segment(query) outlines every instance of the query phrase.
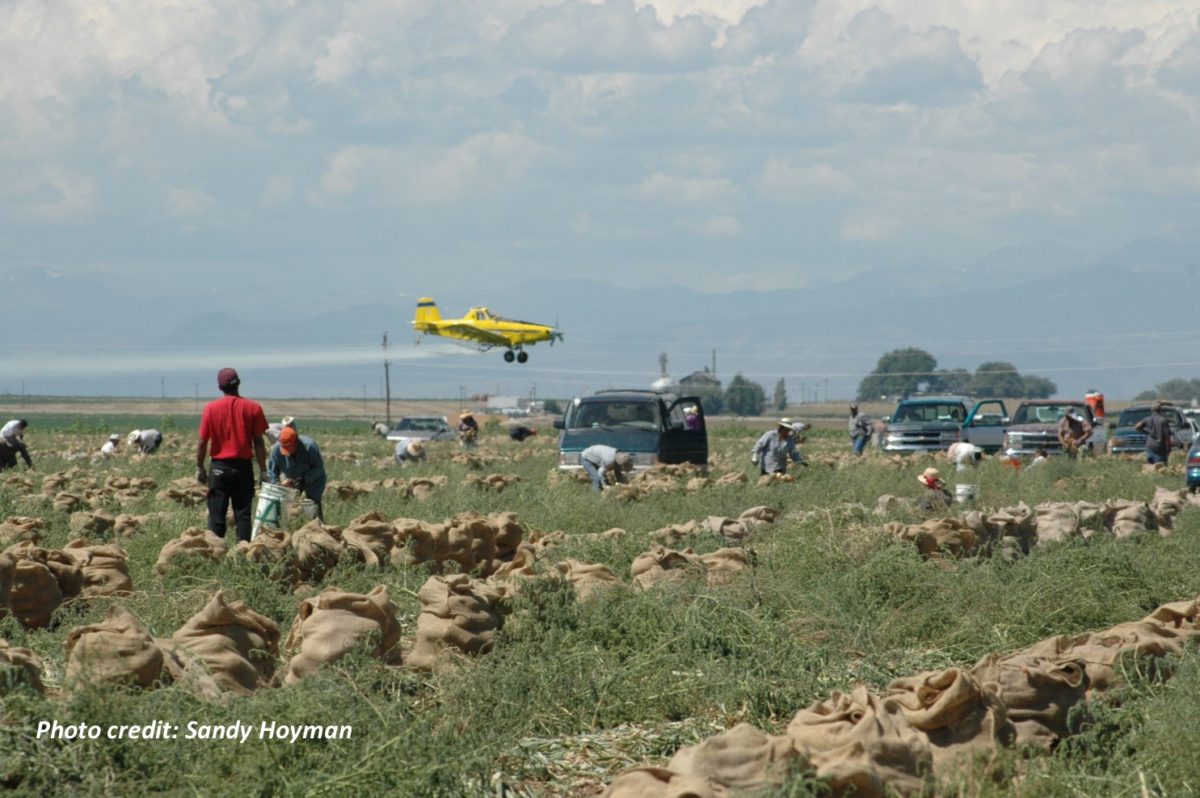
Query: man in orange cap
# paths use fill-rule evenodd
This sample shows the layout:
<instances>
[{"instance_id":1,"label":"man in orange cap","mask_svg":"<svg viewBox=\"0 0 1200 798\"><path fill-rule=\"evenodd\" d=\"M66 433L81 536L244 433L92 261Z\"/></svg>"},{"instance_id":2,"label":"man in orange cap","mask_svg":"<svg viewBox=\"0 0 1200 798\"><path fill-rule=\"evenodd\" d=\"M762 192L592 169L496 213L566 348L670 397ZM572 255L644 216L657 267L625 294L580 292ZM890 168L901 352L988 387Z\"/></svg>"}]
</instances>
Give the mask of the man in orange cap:
<instances>
[{"instance_id":1,"label":"man in orange cap","mask_svg":"<svg viewBox=\"0 0 1200 798\"><path fill-rule=\"evenodd\" d=\"M218 385L223 397L209 403L203 408L196 454L196 480L208 486L208 528L222 539L226 531L226 513L232 503L238 539L250 541L252 521L252 504L255 485L252 456L257 461L261 478L266 477L266 450L263 437L268 425L261 405L239 395L240 378L233 368L223 368L218 374ZM205 462L211 451L211 469L206 471Z\"/></svg>"},{"instance_id":2,"label":"man in orange cap","mask_svg":"<svg viewBox=\"0 0 1200 798\"><path fill-rule=\"evenodd\" d=\"M323 521L323 508L322 499L327 479L323 459L318 446L312 438L298 434L294 427L286 426L281 429L278 442L272 447L267 466L267 477L269 481L298 489L316 505L316 517Z\"/></svg>"}]
</instances>

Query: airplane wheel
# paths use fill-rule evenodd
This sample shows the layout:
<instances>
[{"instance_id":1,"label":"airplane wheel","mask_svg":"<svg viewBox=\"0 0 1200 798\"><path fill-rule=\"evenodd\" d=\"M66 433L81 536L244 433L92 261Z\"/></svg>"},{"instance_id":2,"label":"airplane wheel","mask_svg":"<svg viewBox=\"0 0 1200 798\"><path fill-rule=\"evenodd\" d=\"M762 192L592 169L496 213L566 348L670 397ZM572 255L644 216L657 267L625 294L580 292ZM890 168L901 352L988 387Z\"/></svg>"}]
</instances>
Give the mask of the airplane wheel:
<instances>
[{"instance_id":1,"label":"airplane wheel","mask_svg":"<svg viewBox=\"0 0 1200 798\"><path fill-rule=\"evenodd\" d=\"M506 362L511 363L515 360L515 356L513 351L509 350L504 353L503 357Z\"/></svg>"},{"instance_id":2,"label":"airplane wheel","mask_svg":"<svg viewBox=\"0 0 1200 798\"><path fill-rule=\"evenodd\" d=\"M517 354L517 362L522 363L527 362L528 358L528 353L522 351Z\"/></svg>"}]
</instances>

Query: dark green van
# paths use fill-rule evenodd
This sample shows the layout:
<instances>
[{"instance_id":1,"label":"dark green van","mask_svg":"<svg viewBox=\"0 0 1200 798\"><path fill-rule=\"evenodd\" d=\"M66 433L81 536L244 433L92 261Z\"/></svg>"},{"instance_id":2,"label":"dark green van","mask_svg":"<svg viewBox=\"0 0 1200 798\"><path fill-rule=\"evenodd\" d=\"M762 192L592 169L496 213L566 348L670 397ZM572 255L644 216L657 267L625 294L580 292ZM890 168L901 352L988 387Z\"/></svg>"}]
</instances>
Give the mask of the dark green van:
<instances>
[{"instance_id":1,"label":"dark green van","mask_svg":"<svg viewBox=\"0 0 1200 798\"><path fill-rule=\"evenodd\" d=\"M643 469L660 464L690 463L707 467L708 451L706 424L700 398L695 396L678 397L653 391L628 389L601 391L591 396L573 399L567 406L562 418L555 421L553 426L560 430L559 469L580 469L580 453L590 445L603 444L633 455L635 468Z\"/></svg>"}]
</instances>

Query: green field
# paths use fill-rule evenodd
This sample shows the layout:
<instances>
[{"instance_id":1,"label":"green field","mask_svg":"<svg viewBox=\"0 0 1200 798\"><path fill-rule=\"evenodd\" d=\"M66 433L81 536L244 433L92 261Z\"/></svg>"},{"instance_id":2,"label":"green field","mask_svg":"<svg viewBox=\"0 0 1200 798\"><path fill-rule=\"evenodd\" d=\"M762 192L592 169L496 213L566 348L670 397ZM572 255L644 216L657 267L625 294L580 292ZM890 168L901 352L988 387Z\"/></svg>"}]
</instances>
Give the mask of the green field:
<instances>
[{"instance_id":1,"label":"green field","mask_svg":"<svg viewBox=\"0 0 1200 798\"><path fill-rule=\"evenodd\" d=\"M0 785L20 795L256 795L597 796L622 769L665 762L677 750L744 721L777 734L800 708L860 684L880 692L891 679L950 666L970 667L986 653L1014 650L1055 634L1070 634L1139 619L1161 604L1200 596L1200 510L1185 509L1169 537L1150 532L1119 540L1105 535L1040 546L1014 563L995 558L927 559L879 530L885 520L869 513L879 495L917 496L916 474L934 461L921 457L899 467L873 453L861 462L796 469L797 482L760 488L753 484L649 495L627 503L592 494L583 483L549 480L556 458L551 434L520 444L487 430L482 450L498 459L480 471L448 462L457 449L432 446L429 464L402 470L389 463L391 444L366 435L358 421L303 428L321 443L333 481L445 474L449 483L421 502L384 489L347 502L327 494L326 523L340 526L368 511L437 522L462 511L515 511L527 530L565 531L568 542L549 551L535 567L544 576L564 557L606 564L627 584L632 560L651 545L650 532L666 525L768 504L782 514L748 540L753 568L725 585L708 586L702 575L643 592L623 588L582 603L556 578L525 580L492 652L432 675L385 666L363 650L292 686L264 688L252 696L205 702L179 686L65 688L63 643L71 628L101 620L113 599L74 600L62 605L49 629L25 630L11 617L0 619L0 637L34 651L45 665L46 696L5 680L0 707ZM1111 795L1200 796L1200 660L1192 651L1165 681L1132 673L1124 685L1073 718L1075 733L1049 755L1006 754L954 782L930 786L940 794L1050 796ZM203 526L203 510L162 502L152 493L110 511L169 514L120 544L127 550L135 594L119 600L158 637L168 637L219 589L279 623L285 640L301 599L328 585L364 593L382 583L396 604L407 644L419 606L415 593L430 574L427 566L368 568L347 557L317 585L293 591L234 558L158 575L153 566L161 547L189 526ZM68 514L4 481L14 475L35 478L78 465L100 484L113 475L153 477L159 487L192 474L194 417L147 418L168 435L164 451L138 462L65 459L97 449L114 419L41 417L28 436L37 471L0 474L0 516L39 516L48 523L40 545L57 549L70 539ZM985 507L1056 500L1150 499L1156 486L1182 488L1180 468L1148 475L1136 461L1103 459L1014 471L988 460L976 474ZM36 736L40 720L68 724L231 723L349 724L353 738L327 741L107 740L58 741ZM714 475L750 469L748 451L756 432L739 426L716 429L711 440ZM469 473L516 473L522 480L497 495L465 483ZM841 433L811 435L803 451L832 457L849 448ZM822 794L822 784L799 772L769 796ZM703 554L729 544L710 534L681 542ZM614 527L629 532L618 540L584 536ZM121 433L139 423L122 417Z\"/></svg>"}]
</instances>

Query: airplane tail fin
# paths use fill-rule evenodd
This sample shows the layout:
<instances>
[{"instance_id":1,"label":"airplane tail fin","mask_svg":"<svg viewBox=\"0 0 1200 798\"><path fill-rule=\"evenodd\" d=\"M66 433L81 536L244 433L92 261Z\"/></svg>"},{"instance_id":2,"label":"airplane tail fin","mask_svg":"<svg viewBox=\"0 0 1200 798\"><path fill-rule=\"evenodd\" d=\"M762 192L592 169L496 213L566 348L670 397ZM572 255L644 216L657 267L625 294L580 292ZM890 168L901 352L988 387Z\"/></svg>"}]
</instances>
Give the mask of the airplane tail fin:
<instances>
[{"instance_id":1,"label":"airplane tail fin","mask_svg":"<svg viewBox=\"0 0 1200 798\"><path fill-rule=\"evenodd\" d=\"M431 322L440 321L442 317L433 299L426 297L418 299L415 316L413 321L414 325L419 325Z\"/></svg>"}]
</instances>

